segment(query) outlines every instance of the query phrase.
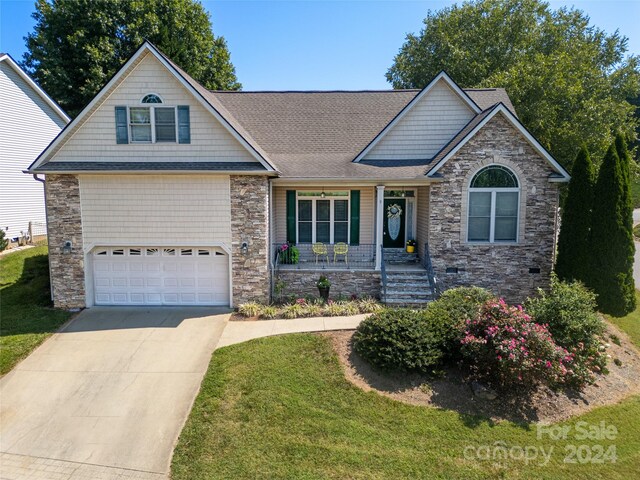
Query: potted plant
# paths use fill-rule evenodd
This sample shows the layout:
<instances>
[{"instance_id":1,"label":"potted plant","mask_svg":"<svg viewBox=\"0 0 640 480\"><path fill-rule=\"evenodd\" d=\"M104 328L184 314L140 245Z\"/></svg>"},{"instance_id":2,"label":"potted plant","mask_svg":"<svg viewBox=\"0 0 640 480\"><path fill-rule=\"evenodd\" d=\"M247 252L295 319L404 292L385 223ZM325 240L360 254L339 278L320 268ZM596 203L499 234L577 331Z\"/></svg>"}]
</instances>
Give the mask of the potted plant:
<instances>
[{"instance_id":1,"label":"potted plant","mask_svg":"<svg viewBox=\"0 0 640 480\"><path fill-rule=\"evenodd\" d=\"M409 253L414 253L415 251L416 241L411 239L406 242L406 252Z\"/></svg>"},{"instance_id":2,"label":"potted plant","mask_svg":"<svg viewBox=\"0 0 640 480\"><path fill-rule=\"evenodd\" d=\"M299 261L299 252L298 248L288 242L278 247L279 253L279 260L281 264L297 264Z\"/></svg>"},{"instance_id":3,"label":"potted plant","mask_svg":"<svg viewBox=\"0 0 640 480\"><path fill-rule=\"evenodd\" d=\"M316 285L317 285L319 292L321 298L326 302L328 301L331 283L325 275L321 275Z\"/></svg>"}]
</instances>

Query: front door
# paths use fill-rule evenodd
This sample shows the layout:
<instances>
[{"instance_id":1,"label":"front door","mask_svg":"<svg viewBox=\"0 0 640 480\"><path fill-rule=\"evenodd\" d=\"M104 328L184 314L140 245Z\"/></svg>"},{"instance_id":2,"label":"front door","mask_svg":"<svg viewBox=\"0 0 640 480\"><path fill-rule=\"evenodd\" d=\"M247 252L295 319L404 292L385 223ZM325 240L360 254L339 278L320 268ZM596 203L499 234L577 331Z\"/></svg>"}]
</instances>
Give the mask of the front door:
<instances>
[{"instance_id":1,"label":"front door","mask_svg":"<svg viewBox=\"0 0 640 480\"><path fill-rule=\"evenodd\" d=\"M383 234L383 248L404 248L405 244L405 227L406 205L406 199L402 198L390 198L384 200L384 208L383 217L384 221Z\"/></svg>"}]
</instances>

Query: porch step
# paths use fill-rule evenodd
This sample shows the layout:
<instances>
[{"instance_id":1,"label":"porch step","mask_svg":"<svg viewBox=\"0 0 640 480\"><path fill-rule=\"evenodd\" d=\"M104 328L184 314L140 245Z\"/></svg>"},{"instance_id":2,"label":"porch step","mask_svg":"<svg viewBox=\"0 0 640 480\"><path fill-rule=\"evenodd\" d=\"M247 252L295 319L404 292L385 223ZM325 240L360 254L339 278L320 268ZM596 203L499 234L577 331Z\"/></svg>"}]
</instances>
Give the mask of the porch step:
<instances>
[{"instance_id":1,"label":"porch step","mask_svg":"<svg viewBox=\"0 0 640 480\"><path fill-rule=\"evenodd\" d=\"M417 263L419 260L418 256L416 252L412 253L407 253L405 249L401 248L384 248L384 259L386 263L395 264L413 263Z\"/></svg>"},{"instance_id":2,"label":"porch step","mask_svg":"<svg viewBox=\"0 0 640 480\"><path fill-rule=\"evenodd\" d=\"M430 284L426 270L410 270L408 271L390 271L386 273L386 295L383 291L382 299L385 304L397 306L424 306L435 298Z\"/></svg>"}]
</instances>

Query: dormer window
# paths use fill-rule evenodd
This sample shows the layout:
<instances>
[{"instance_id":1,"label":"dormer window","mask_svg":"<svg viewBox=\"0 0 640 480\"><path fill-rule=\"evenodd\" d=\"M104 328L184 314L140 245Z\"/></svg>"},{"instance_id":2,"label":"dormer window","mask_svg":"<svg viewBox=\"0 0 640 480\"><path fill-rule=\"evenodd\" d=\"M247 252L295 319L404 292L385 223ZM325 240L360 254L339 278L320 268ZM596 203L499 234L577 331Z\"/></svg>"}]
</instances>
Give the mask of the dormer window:
<instances>
[{"instance_id":1,"label":"dormer window","mask_svg":"<svg viewBox=\"0 0 640 480\"><path fill-rule=\"evenodd\" d=\"M165 106L162 98L158 94L148 93L141 100L141 106L116 107L116 135L118 144L159 143L190 143L190 122L188 106Z\"/></svg>"}]
</instances>

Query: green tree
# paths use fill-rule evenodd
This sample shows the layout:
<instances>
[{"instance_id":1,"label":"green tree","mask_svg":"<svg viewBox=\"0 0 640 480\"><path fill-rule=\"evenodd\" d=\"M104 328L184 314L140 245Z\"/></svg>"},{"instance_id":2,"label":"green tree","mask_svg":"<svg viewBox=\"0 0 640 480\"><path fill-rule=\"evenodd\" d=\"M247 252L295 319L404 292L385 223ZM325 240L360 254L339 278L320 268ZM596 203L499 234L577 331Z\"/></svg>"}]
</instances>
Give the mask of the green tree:
<instances>
[{"instance_id":1,"label":"green tree","mask_svg":"<svg viewBox=\"0 0 640 480\"><path fill-rule=\"evenodd\" d=\"M210 89L238 89L242 86L237 81L224 37L214 37L209 15L198 1L191 0L38 0L33 16L36 21L35 30L25 38L28 51L24 55L23 66L36 80L70 115L75 116L147 38L194 78Z\"/></svg>"},{"instance_id":2,"label":"green tree","mask_svg":"<svg viewBox=\"0 0 640 480\"><path fill-rule=\"evenodd\" d=\"M612 144L604 157L594 189L594 200L591 225L590 248L591 267L589 277L589 284L598 296L598 306L602 312L620 316L627 314L635 309L635 297L633 273L633 264L635 249L631 230L624 218L629 207L630 198L625 195L625 188L628 188L628 179L625 175L614 144Z\"/></svg>"},{"instance_id":3,"label":"green tree","mask_svg":"<svg viewBox=\"0 0 640 480\"><path fill-rule=\"evenodd\" d=\"M633 210L631 194L631 156L628 151L624 137L621 133L616 134L615 142L616 152L620 162L621 172L623 176L623 205L624 209L622 213L622 219L626 228L632 231L633 225Z\"/></svg>"},{"instance_id":4,"label":"green tree","mask_svg":"<svg viewBox=\"0 0 640 480\"><path fill-rule=\"evenodd\" d=\"M421 33L408 35L386 76L395 88L423 88L440 70L446 70L462 87L505 87L521 120L564 166L570 169L576 153L585 141L595 160L601 158L613 140L611 132L620 129L631 138L635 138L634 108L627 100L640 94L640 74L637 56L625 57L628 40L617 32L610 35L589 24L589 18L581 10L562 8L554 11L542 0L478 0L427 13Z\"/></svg>"},{"instance_id":5,"label":"green tree","mask_svg":"<svg viewBox=\"0 0 640 480\"><path fill-rule=\"evenodd\" d=\"M9 243L4 230L2 229L0 229L0 251L4 251L7 247Z\"/></svg>"},{"instance_id":6,"label":"green tree","mask_svg":"<svg viewBox=\"0 0 640 480\"><path fill-rule=\"evenodd\" d=\"M559 278L566 281L579 280L584 283L588 283L590 251L589 236L591 225L591 206L593 202L593 192L594 172L593 165L586 147L583 146L574 163L572 171L572 176L562 214L562 220L558 243L558 251L555 270Z\"/></svg>"}]
</instances>

